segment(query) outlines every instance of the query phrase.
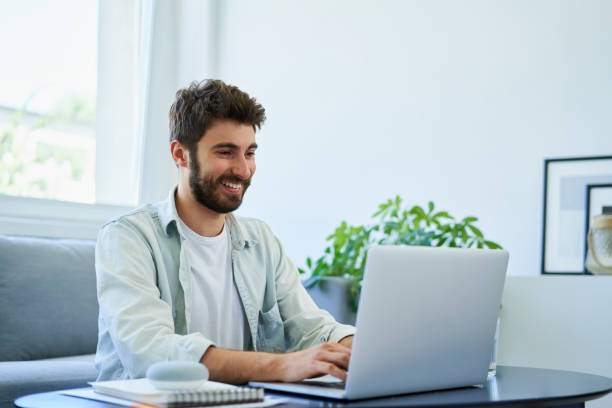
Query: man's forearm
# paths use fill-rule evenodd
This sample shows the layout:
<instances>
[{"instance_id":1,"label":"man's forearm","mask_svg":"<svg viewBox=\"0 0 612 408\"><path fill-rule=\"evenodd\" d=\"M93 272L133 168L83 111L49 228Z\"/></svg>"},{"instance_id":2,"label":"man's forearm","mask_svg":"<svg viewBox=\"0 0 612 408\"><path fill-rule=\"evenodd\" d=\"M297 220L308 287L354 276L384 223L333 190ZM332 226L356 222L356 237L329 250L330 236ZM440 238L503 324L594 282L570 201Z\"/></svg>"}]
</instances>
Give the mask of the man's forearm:
<instances>
[{"instance_id":1,"label":"man's forearm","mask_svg":"<svg viewBox=\"0 0 612 408\"><path fill-rule=\"evenodd\" d=\"M209 370L211 380L236 384L243 384L249 381L275 381L292 382L327 374L345 380L349 362L351 349L343 344L332 342L326 342L308 349L295 352L279 354L260 352L227 350L215 347L209 347L200 360Z\"/></svg>"},{"instance_id":2,"label":"man's forearm","mask_svg":"<svg viewBox=\"0 0 612 408\"><path fill-rule=\"evenodd\" d=\"M237 384L243 384L249 381L282 381L281 374L281 355L272 353L263 352L239 351L223 349L212 346L205 352L200 361L203 364L208 368L210 375L210 379L214 381Z\"/></svg>"}]
</instances>

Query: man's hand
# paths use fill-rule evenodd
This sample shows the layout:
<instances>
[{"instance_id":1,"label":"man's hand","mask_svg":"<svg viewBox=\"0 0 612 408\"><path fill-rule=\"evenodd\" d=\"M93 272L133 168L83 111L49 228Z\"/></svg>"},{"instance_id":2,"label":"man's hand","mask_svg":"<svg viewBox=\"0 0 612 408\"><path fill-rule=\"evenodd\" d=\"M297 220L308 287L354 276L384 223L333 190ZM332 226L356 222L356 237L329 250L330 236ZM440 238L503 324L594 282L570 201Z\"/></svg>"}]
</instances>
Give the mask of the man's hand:
<instances>
[{"instance_id":1,"label":"man's hand","mask_svg":"<svg viewBox=\"0 0 612 408\"><path fill-rule=\"evenodd\" d=\"M350 359L351 349L341 343L327 342L308 349L284 354L278 354L261 352L238 351L221 349L213 346L208 348L200 360L209 370L211 380L237 384L241 384L251 381L277 381L292 382L327 374L346 380L348 365Z\"/></svg>"},{"instance_id":2,"label":"man's hand","mask_svg":"<svg viewBox=\"0 0 612 408\"><path fill-rule=\"evenodd\" d=\"M313 377L329 374L342 380L346 380L349 361L351 352L350 348L339 343L331 342L327 342L320 345L304 350L290 353L282 355L282 361L279 366L280 380L286 382L294 382Z\"/></svg>"},{"instance_id":3,"label":"man's hand","mask_svg":"<svg viewBox=\"0 0 612 408\"><path fill-rule=\"evenodd\" d=\"M337 343L344 345L344 346L352 349L352 346L354 335L351 335L344 337Z\"/></svg>"}]
</instances>

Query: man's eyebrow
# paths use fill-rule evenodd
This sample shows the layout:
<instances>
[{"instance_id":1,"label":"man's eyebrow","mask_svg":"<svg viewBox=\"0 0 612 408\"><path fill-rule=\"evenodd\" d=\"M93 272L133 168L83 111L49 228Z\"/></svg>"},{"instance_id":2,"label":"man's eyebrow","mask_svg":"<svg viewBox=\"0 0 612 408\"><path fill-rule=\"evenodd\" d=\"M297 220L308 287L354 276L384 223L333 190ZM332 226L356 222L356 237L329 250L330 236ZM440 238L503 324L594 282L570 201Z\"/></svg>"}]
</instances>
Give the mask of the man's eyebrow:
<instances>
[{"instance_id":1,"label":"man's eyebrow","mask_svg":"<svg viewBox=\"0 0 612 408\"><path fill-rule=\"evenodd\" d=\"M222 142L224 143L218 143L211 148L216 149L223 148L227 148L235 150L239 149L240 148L236 144L227 142ZM255 142L248 147L249 151L251 149L257 149L258 146Z\"/></svg>"}]
</instances>

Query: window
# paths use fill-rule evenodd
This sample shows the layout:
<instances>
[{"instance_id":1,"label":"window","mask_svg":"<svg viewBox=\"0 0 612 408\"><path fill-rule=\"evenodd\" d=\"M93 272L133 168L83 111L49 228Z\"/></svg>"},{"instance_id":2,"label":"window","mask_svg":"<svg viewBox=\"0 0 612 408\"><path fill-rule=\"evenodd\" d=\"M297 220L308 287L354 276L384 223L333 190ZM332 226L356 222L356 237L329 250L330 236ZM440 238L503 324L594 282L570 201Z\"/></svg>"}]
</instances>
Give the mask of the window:
<instances>
[{"instance_id":1,"label":"window","mask_svg":"<svg viewBox=\"0 0 612 408\"><path fill-rule=\"evenodd\" d=\"M0 2L0 48L3 54L0 66L0 234L11 234L93 238L102 223L136 205L139 193L138 178L140 164L139 111L138 101L142 99L140 72L144 53L142 27L147 2L140 0L59 0L51 2L44 0L24 0L16 2Z\"/></svg>"},{"instance_id":2,"label":"window","mask_svg":"<svg viewBox=\"0 0 612 408\"><path fill-rule=\"evenodd\" d=\"M96 87L97 1L66 0L50 2L29 0L25 1L0 3L0 38L2 42L3 60L0 69L0 193L16 196L36 197L87 203L95 203L95 135Z\"/></svg>"}]
</instances>

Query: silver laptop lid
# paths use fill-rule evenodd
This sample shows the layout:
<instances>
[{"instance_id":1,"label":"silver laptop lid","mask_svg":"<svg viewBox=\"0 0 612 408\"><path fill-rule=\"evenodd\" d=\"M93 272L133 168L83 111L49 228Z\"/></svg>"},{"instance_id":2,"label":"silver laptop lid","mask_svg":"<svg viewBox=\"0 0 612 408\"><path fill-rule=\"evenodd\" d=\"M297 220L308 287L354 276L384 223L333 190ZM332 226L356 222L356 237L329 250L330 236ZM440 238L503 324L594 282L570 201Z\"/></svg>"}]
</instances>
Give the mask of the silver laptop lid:
<instances>
[{"instance_id":1,"label":"silver laptop lid","mask_svg":"<svg viewBox=\"0 0 612 408\"><path fill-rule=\"evenodd\" d=\"M503 250L470 249L398 246L375 246L369 249L356 325L357 329L353 347L344 398L355 399L466 386L482 383L486 380L509 254Z\"/></svg>"}]
</instances>

